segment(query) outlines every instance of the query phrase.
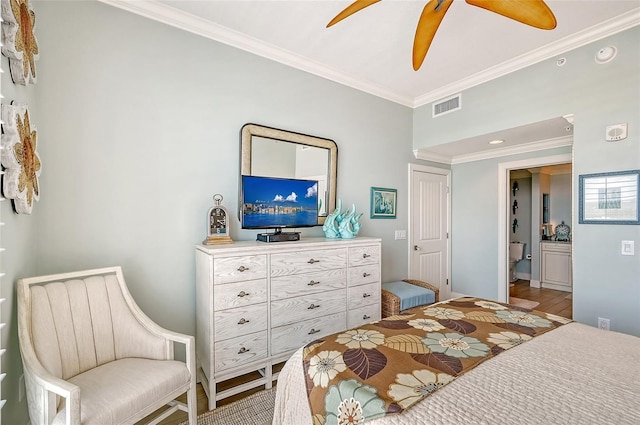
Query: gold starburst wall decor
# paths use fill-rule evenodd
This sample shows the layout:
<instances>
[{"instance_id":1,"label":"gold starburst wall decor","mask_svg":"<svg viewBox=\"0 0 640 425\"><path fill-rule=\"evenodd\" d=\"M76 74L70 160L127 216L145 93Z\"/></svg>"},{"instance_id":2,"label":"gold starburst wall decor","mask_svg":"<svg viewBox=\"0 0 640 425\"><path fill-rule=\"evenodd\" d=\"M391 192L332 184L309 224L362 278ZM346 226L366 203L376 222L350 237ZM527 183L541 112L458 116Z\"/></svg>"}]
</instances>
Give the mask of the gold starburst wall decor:
<instances>
[{"instance_id":1,"label":"gold starburst wall decor","mask_svg":"<svg viewBox=\"0 0 640 425\"><path fill-rule=\"evenodd\" d=\"M34 201L39 200L39 177L41 173L41 163L37 151L37 130L31 126L27 105L2 105L1 114L3 123L1 127L3 131L1 161L5 171L2 184L3 194L6 198L13 200L14 208L18 214L31 214Z\"/></svg>"},{"instance_id":2,"label":"gold starburst wall decor","mask_svg":"<svg viewBox=\"0 0 640 425\"><path fill-rule=\"evenodd\" d=\"M25 85L29 83L36 84L36 67L35 62L39 57L39 52L37 40L35 34L35 14L28 0L1 0L2 28L2 53L9 58L10 69L12 78L15 83Z\"/></svg>"}]
</instances>

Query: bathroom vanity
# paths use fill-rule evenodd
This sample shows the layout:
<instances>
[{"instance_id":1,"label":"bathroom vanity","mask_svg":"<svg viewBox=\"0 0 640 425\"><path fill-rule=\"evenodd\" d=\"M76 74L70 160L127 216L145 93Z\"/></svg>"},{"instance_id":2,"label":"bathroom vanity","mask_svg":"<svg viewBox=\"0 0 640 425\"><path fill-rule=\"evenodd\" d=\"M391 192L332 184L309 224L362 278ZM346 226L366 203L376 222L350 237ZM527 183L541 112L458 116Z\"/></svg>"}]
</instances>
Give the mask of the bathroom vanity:
<instances>
[{"instance_id":1,"label":"bathroom vanity","mask_svg":"<svg viewBox=\"0 0 640 425\"><path fill-rule=\"evenodd\" d=\"M572 249L571 242L551 241L543 241L541 243L541 287L546 288L572 292Z\"/></svg>"}]
</instances>

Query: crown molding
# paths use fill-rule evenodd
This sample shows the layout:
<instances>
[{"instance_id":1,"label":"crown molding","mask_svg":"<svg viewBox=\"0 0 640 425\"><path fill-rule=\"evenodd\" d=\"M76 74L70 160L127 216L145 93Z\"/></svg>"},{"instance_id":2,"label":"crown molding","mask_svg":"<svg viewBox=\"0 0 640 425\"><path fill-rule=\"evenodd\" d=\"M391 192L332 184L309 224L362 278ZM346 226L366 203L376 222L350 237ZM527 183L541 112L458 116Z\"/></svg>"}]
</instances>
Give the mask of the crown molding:
<instances>
[{"instance_id":1,"label":"crown molding","mask_svg":"<svg viewBox=\"0 0 640 425\"><path fill-rule=\"evenodd\" d=\"M401 95L387 88L362 80L263 41L230 29L164 4L151 0L132 1L128 0L98 0L101 2L186 31L193 33L315 75L387 100L412 108L416 108L450 95L476 86L571 50L625 30L640 24L640 8L638 8L538 49L532 51L461 80L414 98Z\"/></svg>"},{"instance_id":2,"label":"crown molding","mask_svg":"<svg viewBox=\"0 0 640 425\"><path fill-rule=\"evenodd\" d=\"M412 107L416 108L450 95L476 86L519 70L555 56L591 43L631 28L640 24L640 8L636 8L623 14L571 35L555 42L534 50L510 60L482 71L471 76L422 95L416 98Z\"/></svg>"},{"instance_id":3,"label":"crown molding","mask_svg":"<svg viewBox=\"0 0 640 425\"><path fill-rule=\"evenodd\" d=\"M134 1L126 0L97 0L101 2L127 11L210 39L295 68L361 91L411 108L415 102L413 98L400 95L395 92L338 71L334 69L258 39L236 31L167 5L151 0Z\"/></svg>"},{"instance_id":4,"label":"crown molding","mask_svg":"<svg viewBox=\"0 0 640 425\"><path fill-rule=\"evenodd\" d=\"M473 153L451 156L431 152L426 148L418 149L414 150L414 156L418 159L452 165L514 155L527 153L573 145L573 136L562 137L521 144L516 146L492 149Z\"/></svg>"},{"instance_id":5,"label":"crown molding","mask_svg":"<svg viewBox=\"0 0 640 425\"><path fill-rule=\"evenodd\" d=\"M430 152L425 149L413 149L414 157L417 159L434 162L450 165L452 164L452 157L447 155L439 154L434 152Z\"/></svg>"}]
</instances>

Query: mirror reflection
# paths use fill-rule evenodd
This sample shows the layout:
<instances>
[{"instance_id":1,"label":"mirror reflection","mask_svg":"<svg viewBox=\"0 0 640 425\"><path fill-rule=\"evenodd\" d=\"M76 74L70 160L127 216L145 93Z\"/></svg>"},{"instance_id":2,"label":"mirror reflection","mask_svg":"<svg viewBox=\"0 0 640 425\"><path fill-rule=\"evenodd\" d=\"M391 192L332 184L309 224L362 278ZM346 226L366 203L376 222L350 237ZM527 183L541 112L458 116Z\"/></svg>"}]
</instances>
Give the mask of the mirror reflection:
<instances>
[{"instance_id":1,"label":"mirror reflection","mask_svg":"<svg viewBox=\"0 0 640 425\"><path fill-rule=\"evenodd\" d=\"M333 140L327 139L251 124L247 124L242 128L241 137L241 175L245 175L301 179L318 181L318 197L319 201L318 218L318 223L323 224L327 214L335 208L336 193L337 155L337 146Z\"/></svg>"}]
</instances>

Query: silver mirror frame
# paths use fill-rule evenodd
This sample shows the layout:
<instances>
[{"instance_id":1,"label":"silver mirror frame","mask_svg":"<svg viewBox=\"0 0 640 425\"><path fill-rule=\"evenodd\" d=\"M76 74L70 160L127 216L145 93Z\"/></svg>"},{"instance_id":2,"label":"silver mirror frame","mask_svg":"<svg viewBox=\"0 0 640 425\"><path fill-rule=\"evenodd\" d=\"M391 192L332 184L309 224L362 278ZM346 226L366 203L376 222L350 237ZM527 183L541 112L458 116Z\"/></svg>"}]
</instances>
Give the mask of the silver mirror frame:
<instances>
[{"instance_id":1,"label":"silver mirror frame","mask_svg":"<svg viewBox=\"0 0 640 425\"><path fill-rule=\"evenodd\" d=\"M336 204L337 180L337 155L338 151L337 144L333 140L302 134L249 123L244 125L241 130L241 134L240 175L251 175L252 147L252 136L254 136L320 148L327 149L329 154L328 173L328 197L326 209L327 213L335 210ZM324 224L326 216L318 216L318 225Z\"/></svg>"}]
</instances>

